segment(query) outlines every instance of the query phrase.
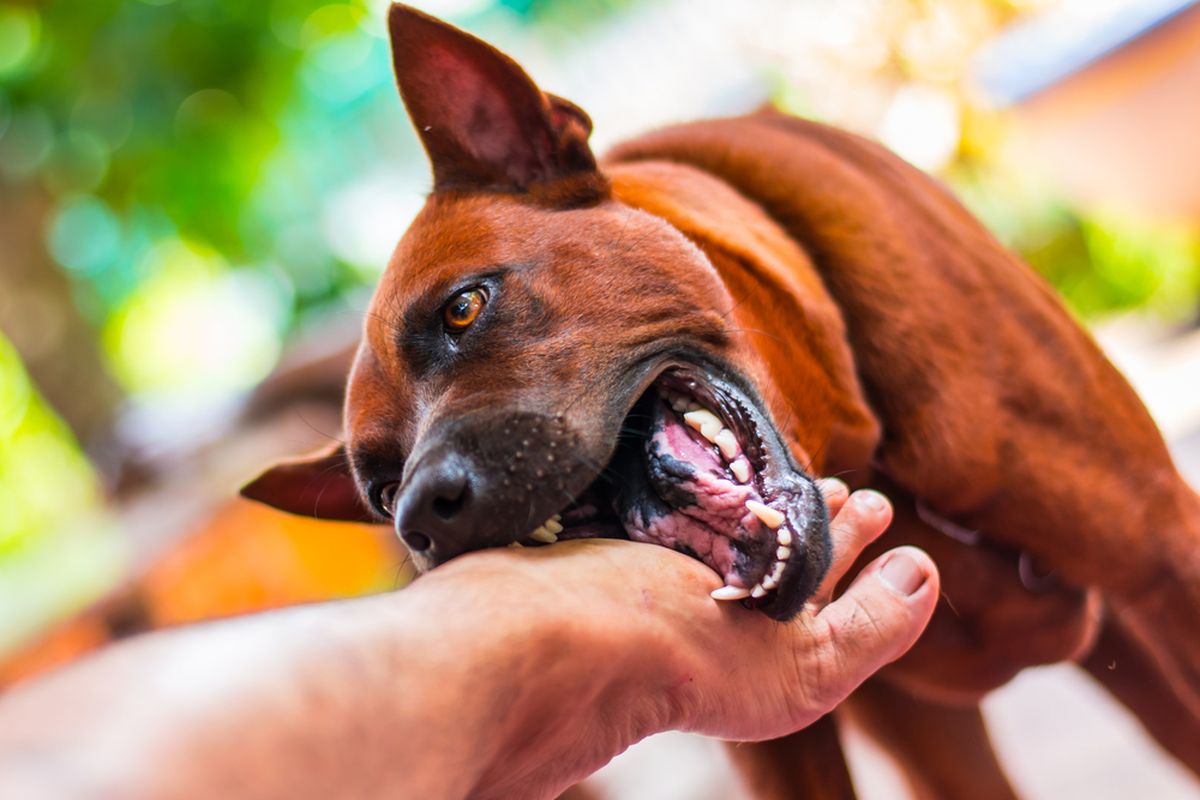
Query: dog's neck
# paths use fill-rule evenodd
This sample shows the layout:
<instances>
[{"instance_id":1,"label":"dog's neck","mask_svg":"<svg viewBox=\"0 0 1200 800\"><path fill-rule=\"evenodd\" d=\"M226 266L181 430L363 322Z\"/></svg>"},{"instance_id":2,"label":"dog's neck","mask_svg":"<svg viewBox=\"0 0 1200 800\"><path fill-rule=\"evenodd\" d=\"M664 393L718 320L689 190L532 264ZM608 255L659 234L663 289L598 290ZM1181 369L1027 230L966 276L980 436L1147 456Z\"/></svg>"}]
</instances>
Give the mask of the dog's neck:
<instances>
[{"instance_id":1,"label":"dog's neck","mask_svg":"<svg viewBox=\"0 0 1200 800\"><path fill-rule=\"evenodd\" d=\"M729 315L738 366L750 373L801 463L819 475L863 470L878 444L879 426L863 398L840 311L825 288L808 255L757 206L718 179L692 167L668 162L649 161L614 165L607 170L616 200L666 220L703 251L718 272L734 301ZM769 330L764 328L764 320L774 321Z\"/></svg>"}]
</instances>

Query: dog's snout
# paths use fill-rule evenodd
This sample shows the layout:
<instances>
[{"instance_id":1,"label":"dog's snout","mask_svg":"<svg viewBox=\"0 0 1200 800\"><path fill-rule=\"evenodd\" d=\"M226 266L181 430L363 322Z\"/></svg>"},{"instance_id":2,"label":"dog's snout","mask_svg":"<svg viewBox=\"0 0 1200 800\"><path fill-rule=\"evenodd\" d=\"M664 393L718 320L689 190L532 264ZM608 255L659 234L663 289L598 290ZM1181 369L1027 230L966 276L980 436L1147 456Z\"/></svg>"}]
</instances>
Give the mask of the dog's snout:
<instances>
[{"instance_id":1,"label":"dog's snout","mask_svg":"<svg viewBox=\"0 0 1200 800\"><path fill-rule=\"evenodd\" d=\"M413 553L436 563L441 563L471 548L467 541L478 526L478 521L472 518L475 509L469 471L462 458L452 452L444 452L424 457L408 478L396 501L394 519L397 533Z\"/></svg>"},{"instance_id":2,"label":"dog's snout","mask_svg":"<svg viewBox=\"0 0 1200 800\"><path fill-rule=\"evenodd\" d=\"M492 411L461 416L430 434L429 444L418 443L396 496L392 515L396 532L412 553L417 567L425 571L464 553L485 548L505 546L534 532L541 522L564 506L563 496L572 497L586 486L592 477L585 461L571 456L579 447L578 435L569 428L561 415Z\"/></svg>"}]
</instances>

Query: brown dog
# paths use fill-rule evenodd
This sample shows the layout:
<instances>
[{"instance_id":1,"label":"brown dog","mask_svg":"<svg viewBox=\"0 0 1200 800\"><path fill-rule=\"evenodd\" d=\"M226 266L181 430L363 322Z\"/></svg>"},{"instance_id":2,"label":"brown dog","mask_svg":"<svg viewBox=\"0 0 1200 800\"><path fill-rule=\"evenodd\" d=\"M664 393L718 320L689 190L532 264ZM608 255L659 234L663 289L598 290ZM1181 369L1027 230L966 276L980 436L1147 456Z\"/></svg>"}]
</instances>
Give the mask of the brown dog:
<instances>
[{"instance_id":1,"label":"brown dog","mask_svg":"<svg viewBox=\"0 0 1200 800\"><path fill-rule=\"evenodd\" d=\"M434 190L393 256L372 303L345 399L345 447L274 468L245 489L247 495L290 511L334 519L390 519L423 570L474 549L595 536L624 536L676 548L706 562L726 579L720 599L739 600L784 621L798 611L827 567L830 551L825 512L810 475L834 473L885 489L897 503L897 523L879 547L916 542L941 564L946 602L917 648L853 697L846 710L902 759L925 797L1006 797L1012 794L991 755L976 702L1025 666L1082 657L1103 628L1106 647L1127 648L1136 676L1123 672L1114 690L1178 756L1200 769L1194 745L1200 702L1200 499L1178 476L1156 429L1134 394L1038 278L1006 251L938 184L873 143L830 128L771 112L669 128L621 146L599 167L586 144L591 121L571 103L541 92L515 63L483 42L404 6L392 7L390 25L399 88L433 165ZM853 794L833 736L822 725L790 739L736 750L761 796L845 797Z\"/></svg>"}]
</instances>

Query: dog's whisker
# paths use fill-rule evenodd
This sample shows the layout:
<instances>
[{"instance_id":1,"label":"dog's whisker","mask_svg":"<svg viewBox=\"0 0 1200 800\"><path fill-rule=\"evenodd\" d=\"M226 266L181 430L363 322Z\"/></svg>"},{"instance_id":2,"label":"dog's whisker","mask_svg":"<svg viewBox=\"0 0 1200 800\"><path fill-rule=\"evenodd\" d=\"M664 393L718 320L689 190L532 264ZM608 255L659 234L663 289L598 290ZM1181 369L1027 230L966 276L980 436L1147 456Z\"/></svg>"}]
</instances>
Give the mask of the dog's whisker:
<instances>
[{"instance_id":1,"label":"dog's whisker","mask_svg":"<svg viewBox=\"0 0 1200 800\"><path fill-rule=\"evenodd\" d=\"M295 412L296 416L301 420L308 429L321 436L333 442L343 445L345 445L345 441L340 435L328 433L318 427L309 420L302 409L297 409Z\"/></svg>"}]
</instances>

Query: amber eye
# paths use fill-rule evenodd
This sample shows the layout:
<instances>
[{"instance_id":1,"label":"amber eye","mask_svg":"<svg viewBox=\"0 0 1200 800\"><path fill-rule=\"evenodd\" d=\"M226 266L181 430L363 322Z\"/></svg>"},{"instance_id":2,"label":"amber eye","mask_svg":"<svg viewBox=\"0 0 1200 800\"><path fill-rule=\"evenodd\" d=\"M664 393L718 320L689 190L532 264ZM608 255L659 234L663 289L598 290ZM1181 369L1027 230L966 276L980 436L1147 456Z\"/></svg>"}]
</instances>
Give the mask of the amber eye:
<instances>
[{"instance_id":1,"label":"amber eye","mask_svg":"<svg viewBox=\"0 0 1200 800\"><path fill-rule=\"evenodd\" d=\"M462 292L450 300L443 310L443 321L448 331L453 332L460 332L466 329L477 319L483 308L486 300L484 293L478 289L471 289Z\"/></svg>"}]
</instances>

